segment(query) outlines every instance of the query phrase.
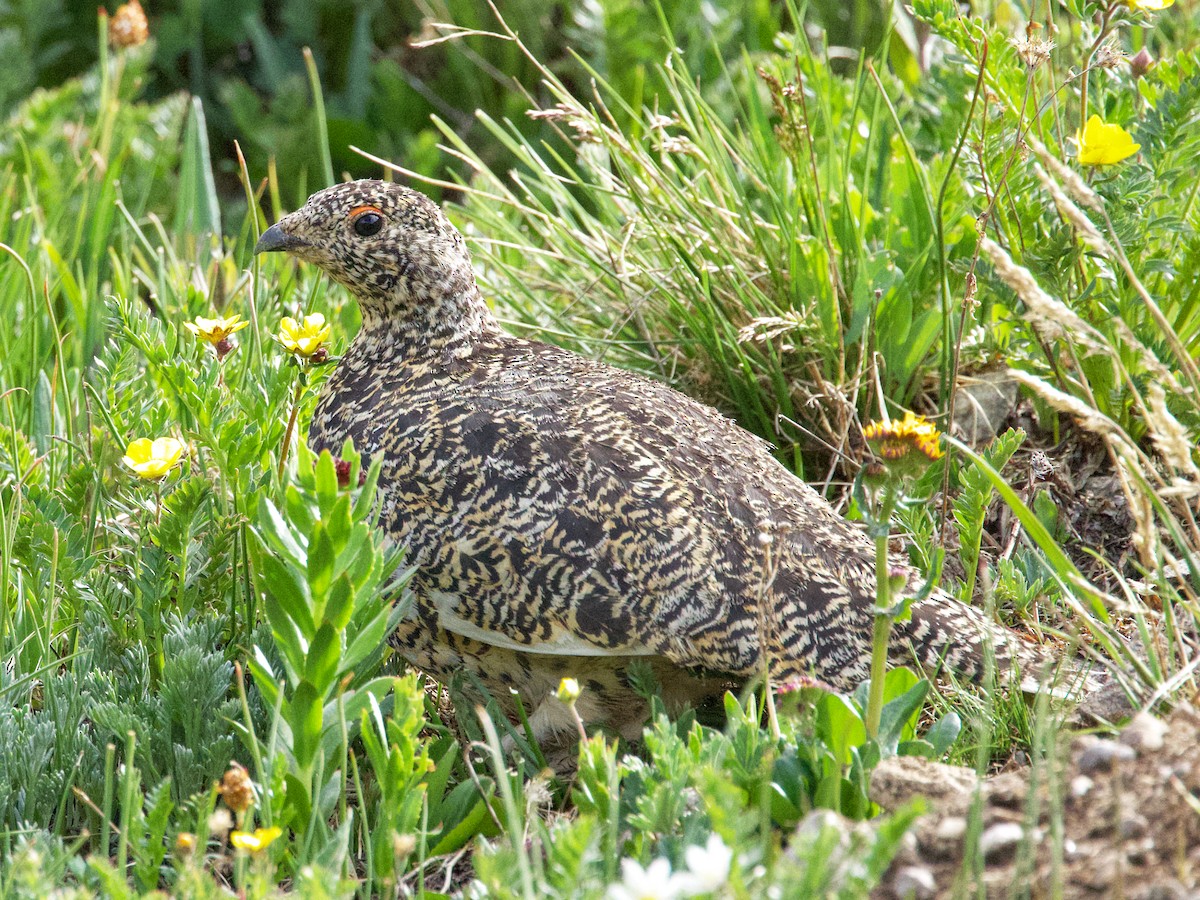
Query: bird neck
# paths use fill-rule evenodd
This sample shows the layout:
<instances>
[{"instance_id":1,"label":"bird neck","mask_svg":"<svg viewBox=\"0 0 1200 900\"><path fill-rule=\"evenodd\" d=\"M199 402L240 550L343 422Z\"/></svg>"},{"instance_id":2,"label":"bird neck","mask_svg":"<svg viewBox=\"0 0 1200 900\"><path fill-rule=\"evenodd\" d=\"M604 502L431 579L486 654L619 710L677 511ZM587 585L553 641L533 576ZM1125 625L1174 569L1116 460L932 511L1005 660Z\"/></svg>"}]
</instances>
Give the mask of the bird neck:
<instances>
[{"instance_id":1,"label":"bird neck","mask_svg":"<svg viewBox=\"0 0 1200 900\"><path fill-rule=\"evenodd\" d=\"M499 325L483 298L473 276L434 286L411 280L391 292L384 303L377 297L359 297L363 326L354 342L358 352L374 359L391 359L403 362L448 361L468 357L479 344L500 333Z\"/></svg>"}]
</instances>

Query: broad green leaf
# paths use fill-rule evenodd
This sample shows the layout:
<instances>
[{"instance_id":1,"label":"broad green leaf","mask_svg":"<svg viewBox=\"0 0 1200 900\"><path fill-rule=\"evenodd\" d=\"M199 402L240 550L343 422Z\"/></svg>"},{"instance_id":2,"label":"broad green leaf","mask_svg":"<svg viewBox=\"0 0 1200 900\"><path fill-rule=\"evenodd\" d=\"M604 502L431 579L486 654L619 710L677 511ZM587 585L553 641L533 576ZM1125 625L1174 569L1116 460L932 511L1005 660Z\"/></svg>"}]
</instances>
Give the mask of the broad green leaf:
<instances>
[{"instance_id":1,"label":"broad green leaf","mask_svg":"<svg viewBox=\"0 0 1200 900\"><path fill-rule=\"evenodd\" d=\"M329 692L334 688L339 669L340 653L340 634L330 623L325 622L318 629L309 647L304 670L304 677L307 682L311 683L322 697L328 696Z\"/></svg>"},{"instance_id":2,"label":"broad green leaf","mask_svg":"<svg viewBox=\"0 0 1200 900\"><path fill-rule=\"evenodd\" d=\"M262 555L258 561L258 581L260 589L267 595L277 600L282 611L294 624L307 640L315 631L315 625L312 614L312 603L307 584L296 570L286 565L277 557L268 553Z\"/></svg>"},{"instance_id":3,"label":"broad green leaf","mask_svg":"<svg viewBox=\"0 0 1200 900\"><path fill-rule=\"evenodd\" d=\"M310 539L307 566L307 577L310 593L313 599L313 615L320 619L323 614L322 608L334 574L335 554L333 543L327 530L322 522L317 522Z\"/></svg>"},{"instance_id":4,"label":"broad green leaf","mask_svg":"<svg viewBox=\"0 0 1200 900\"><path fill-rule=\"evenodd\" d=\"M295 688L290 699L285 706L286 718L292 730L293 750L298 767L305 771L313 761L321 740L323 707L321 695L309 681L303 680Z\"/></svg>"}]
</instances>

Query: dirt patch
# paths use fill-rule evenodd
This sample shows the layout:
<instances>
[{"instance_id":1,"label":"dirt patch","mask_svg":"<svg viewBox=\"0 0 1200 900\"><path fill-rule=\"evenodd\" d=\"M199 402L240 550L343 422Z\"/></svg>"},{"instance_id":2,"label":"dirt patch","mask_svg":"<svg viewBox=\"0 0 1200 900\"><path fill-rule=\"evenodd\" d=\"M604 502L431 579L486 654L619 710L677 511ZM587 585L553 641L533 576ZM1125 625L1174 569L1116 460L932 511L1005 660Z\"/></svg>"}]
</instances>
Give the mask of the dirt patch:
<instances>
[{"instance_id":1,"label":"dirt patch","mask_svg":"<svg viewBox=\"0 0 1200 900\"><path fill-rule=\"evenodd\" d=\"M970 844L978 847L979 877L988 897L1006 897L1013 893L1035 897L1095 898L1099 897L1154 898L1197 897L1200 890L1200 714L1184 703L1164 721L1139 713L1115 739L1087 735L1074 738L1064 749L1062 771L1050 774L1046 765L983 780L972 828L976 778L970 770L909 757L886 760L873 774L872 798L886 809L894 809L918 794L926 797L931 810L917 821L911 842L900 852L875 896L932 898L976 892L963 849Z\"/></svg>"}]
</instances>

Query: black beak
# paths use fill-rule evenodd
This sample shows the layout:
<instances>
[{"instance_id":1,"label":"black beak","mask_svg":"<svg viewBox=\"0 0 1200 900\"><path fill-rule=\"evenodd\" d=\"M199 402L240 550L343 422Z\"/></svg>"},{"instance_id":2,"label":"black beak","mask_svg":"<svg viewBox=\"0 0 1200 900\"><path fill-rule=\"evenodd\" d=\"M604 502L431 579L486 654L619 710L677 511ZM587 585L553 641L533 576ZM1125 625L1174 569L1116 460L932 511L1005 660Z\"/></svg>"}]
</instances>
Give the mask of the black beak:
<instances>
[{"instance_id":1,"label":"black beak","mask_svg":"<svg viewBox=\"0 0 1200 900\"><path fill-rule=\"evenodd\" d=\"M279 224L275 224L267 229L261 236L253 249L255 254L266 252L289 251L305 245L303 240L282 230Z\"/></svg>"}]
</instances>

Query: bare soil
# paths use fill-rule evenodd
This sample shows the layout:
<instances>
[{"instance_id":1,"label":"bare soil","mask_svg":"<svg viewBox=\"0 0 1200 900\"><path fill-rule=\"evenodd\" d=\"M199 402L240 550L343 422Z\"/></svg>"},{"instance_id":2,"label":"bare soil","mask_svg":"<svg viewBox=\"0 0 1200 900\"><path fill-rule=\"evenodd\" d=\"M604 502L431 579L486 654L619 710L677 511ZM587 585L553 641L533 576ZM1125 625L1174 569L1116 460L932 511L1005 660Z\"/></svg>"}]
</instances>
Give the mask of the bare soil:
<instances>
[{"instance_id":1,"label":"bare soil","mask_svg":"<svg viewBox=\"0 0 1200 900\"><path fill-rule=\"evenodd\" d=\"M1163 721L1140 712L1117 737L1077 736L1058 755L1062 766L1043 764L977 781L973 771L911 757L893 758L880 766L872 779L872 798L886 809L894 809L918 795L926 797L930 810L918 820L909 843L897 857L875 897L921 897L978 896L981 885L987 897L1137 898L1141 900L1200 897L1200 715L1191 705L1181 704ZM964 847L980 847L968 862Z\"/></svg>"}]
</instances>

